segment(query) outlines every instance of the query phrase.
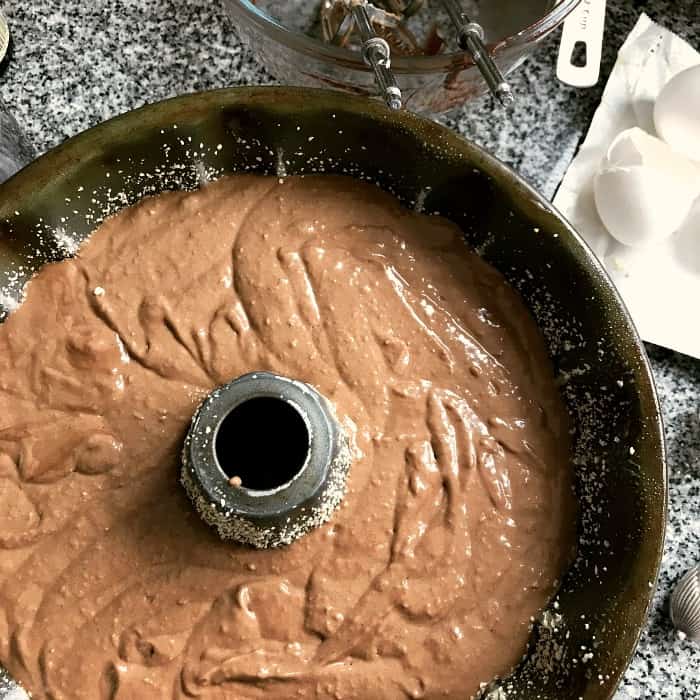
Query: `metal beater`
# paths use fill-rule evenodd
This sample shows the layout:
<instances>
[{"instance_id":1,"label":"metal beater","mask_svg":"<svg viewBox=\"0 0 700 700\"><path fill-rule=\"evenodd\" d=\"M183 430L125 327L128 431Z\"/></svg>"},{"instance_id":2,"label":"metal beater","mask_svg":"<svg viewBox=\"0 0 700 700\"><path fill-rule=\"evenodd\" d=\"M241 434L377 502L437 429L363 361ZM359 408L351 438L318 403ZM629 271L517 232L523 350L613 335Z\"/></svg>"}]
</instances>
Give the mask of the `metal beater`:
<instances>
[{"instance_id":1,"label":"metal beater","mask_svg":"<svg viewBox=\"0 0 700 700\"><path fill-rule=\"evenodd\" d=\"M409 16L427 4L427 0L392 1L388 11L374 5L366 0L325 0L323 16L327 18L331 13L339 10L345 14L334 32L324 26L324 33L336 45L344 45L355 28L362 41L360 49L364 62L373 70L380 93L390 109L401 109L403 96L391 67L391 49L387 41L376 33L374 26L391 27L397 26L400 21L399 11L403 16ZM512 90L484 44L484 31L480 24L472 21L457 0L440 0L457 33L457 41L460 48L470 54L494 97L505 107L514 101Z\"/></svg>"},{"instance_id":2,"label":"metal beater","mask_svg":"<svg viewBox=\"0 0 700 700\"><path fill-rule=\"evenodd\" d=\"M390 109L399 110L402 105L402 95L391 67L391 51L388 42L375 33L371 23L367 8L368 0L360 0L352 3L351 15L362 39L361 50L364 62L373 70L378 88L386 103Z\"/></svg>"},{"instance_id":3,"label":"metal beater","mask_svg":"<svg viewBox=\"0 0 700 700\"><path fill-rule=\"evenodd\" d=\"M508 106L514 102L514 96L510 87L486 47L484 41L484 31L480 24L473 22L463 10L458 0L441 0L444 7L457 31L457 38L460 48L470 54L485 80L493 96L504 106Z\"/></svg>"}]
</instances>

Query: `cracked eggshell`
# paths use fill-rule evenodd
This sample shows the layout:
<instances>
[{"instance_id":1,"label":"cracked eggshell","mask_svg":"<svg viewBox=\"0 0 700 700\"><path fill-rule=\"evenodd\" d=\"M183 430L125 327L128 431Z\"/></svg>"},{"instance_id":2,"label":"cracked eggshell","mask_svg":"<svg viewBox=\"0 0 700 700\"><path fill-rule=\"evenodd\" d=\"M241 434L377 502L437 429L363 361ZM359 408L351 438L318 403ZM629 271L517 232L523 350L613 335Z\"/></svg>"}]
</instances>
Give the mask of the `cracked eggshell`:
<instances>
[{"instance_id":1,"label":"cracked eggshell","mask_svg":"<svg viewBox=\"0 0 700 700\"><path fill-rule=\"evenodd\" d=\"M682 71L674 76L663 88L657 98L654 107L654 125L657 133L671 148L693 160L700 161L700 64Z\"/></svg>"},{"instance_id":2,"label":"cracked eggshell","mask_svg":"<svg viewBox=\"0 0 700 700\"><path fill-rule=\"evenodd\" d=\"M635 127L622 132L612 143L594 179L594 197L599 216L609 233L618 241L629 246L641 246L668 237L681 226L688 214L695 199L700 193L700 167L675 152L664 142Z\"/></svg>"}]
</instances>

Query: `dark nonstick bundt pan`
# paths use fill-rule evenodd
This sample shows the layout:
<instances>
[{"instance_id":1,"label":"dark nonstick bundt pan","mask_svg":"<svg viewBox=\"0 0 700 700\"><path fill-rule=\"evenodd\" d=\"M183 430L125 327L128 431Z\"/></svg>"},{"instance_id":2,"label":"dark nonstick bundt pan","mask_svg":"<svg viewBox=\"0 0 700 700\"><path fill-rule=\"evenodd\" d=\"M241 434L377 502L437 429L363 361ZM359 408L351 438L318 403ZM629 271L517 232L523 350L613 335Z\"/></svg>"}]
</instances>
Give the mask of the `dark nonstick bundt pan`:
<instances>
[{"instance_id":1,"label":"dark nonstick bundt pan","mask_svg":"<svg viewBox=\"0 0 700 700\"><path fill-rule=\"evenodd\" d=\"M394 114L375 103L333 92L283 88L239 88L185 96L139 109L80 134L37 160L0 187L0 299L7 310L19 296L23 282L40 264L66 256L75 240L87 236L103 218L149 194L172 189L197 187L200 182L228 172L256 172L283 175L324 172L343 173L370 180L397 195L405 204L447 216L462 228L468 241L520 291L547 340L575 430L573 455L580 506L578 557L562 583L558 598L533 626L530 649L511 677L501 683L506 698L581 698L599 700L611 697L636 645L654 589L663 546L667 491L662 431L658 403L644 350L621 300L591 252L553 207L499 161L441 126L406 113ZM10 682L0 696L10 698Z\"/></svg>"}]
</instances>

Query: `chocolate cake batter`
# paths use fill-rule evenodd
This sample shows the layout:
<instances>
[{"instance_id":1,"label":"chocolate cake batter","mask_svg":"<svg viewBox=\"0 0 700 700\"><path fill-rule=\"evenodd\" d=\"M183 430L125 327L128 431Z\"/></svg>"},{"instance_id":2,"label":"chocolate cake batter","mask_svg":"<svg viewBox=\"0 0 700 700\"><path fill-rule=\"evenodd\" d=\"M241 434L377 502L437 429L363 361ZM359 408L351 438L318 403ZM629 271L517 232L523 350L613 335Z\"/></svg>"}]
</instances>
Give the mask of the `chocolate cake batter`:
<instances>
[{"instance_id":1,"label":"chocolate cake batter","mask_svg":"<svg viewBox=\"0 0 700 700\"><path fill-rule=\"evenodd\" d=\"M103 223L74 259L47 266L31 281L25 302L0 328L0 662L38 698L77 700L308 698L358 699L467 698L497 674L507 674L524 653L530 621L550 598L573 550L575 517L565 415L542 340L526 308L498 273L465 248L458 228L443 219L414 214L371 185L332 176L285 179L232 175L193 193L172 193L145 200ZM352 442L353 458L345 500L331 521L286 548L259 551L223 542L196 515L178 481L180 448L194 408L212 388L257 368L309 382L331 401Z\"/></svg>"}]
</instances>

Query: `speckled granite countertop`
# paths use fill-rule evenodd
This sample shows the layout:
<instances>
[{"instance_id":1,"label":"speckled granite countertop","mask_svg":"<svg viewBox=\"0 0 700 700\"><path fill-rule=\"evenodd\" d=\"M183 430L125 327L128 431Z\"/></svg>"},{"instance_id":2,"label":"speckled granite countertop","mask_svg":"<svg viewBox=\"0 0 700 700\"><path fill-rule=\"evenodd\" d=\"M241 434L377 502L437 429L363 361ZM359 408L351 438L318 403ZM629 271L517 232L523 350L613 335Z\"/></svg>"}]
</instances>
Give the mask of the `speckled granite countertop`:
<instances>
[{"instance_id":1,"label":"speckled granite countertop","mask_svg":"<svg viewBox=\"0 0 700 700\"><path fill-rule=\"evenodd\" d=\"M230 33L230 26L218 0L7 0L0 2L10 22L15 44L9 65L0 79L0 97L8 103L38 153L105 119L144 104L181 93L231 85L272 82ZM598 88L583 91L561 86L553 76L559 34L551 38L513 79L519 103L509 125L489 116L490 98L484 98L441 121L491 150L551 198L592 116L616 52L641 10L685 37L696 47L700 45L700 0L610 0L602 78ZM667 614L668 594L675 580L700 557L700 361L648 345L663 409L668 442L670 482L670 522L661 577L650 620L617 698L700 699L700 646L675 640Z\"/></svg>"}]
</instances>

